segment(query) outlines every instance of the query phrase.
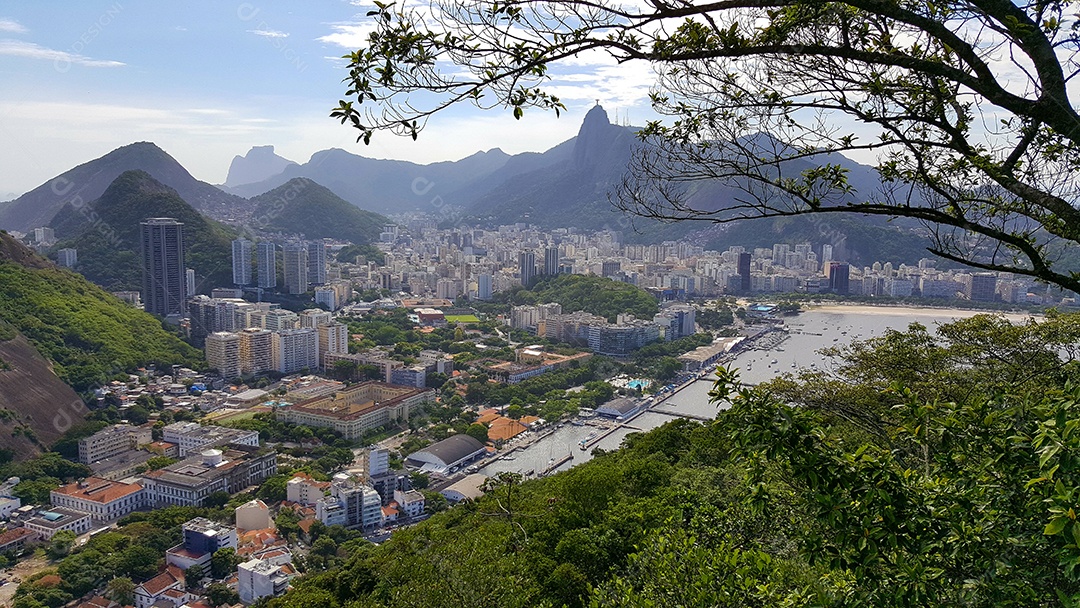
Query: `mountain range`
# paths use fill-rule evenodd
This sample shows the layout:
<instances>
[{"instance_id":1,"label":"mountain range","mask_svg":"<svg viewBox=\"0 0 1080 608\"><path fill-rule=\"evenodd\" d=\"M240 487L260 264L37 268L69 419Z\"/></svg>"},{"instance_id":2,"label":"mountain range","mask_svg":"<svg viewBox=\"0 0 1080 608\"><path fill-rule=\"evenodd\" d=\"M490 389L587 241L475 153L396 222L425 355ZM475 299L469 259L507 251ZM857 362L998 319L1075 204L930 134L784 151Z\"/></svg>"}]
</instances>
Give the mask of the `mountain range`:
<instances>
[{"instance_id":1,"label":"mountain range","mask_svg":"<svg viewBox=\"0 0 1080 608\"><path fill-rule=\"evenodd\" d=\"M301 165L276 154L272 146L259 146L232 160L226 183L218 187L196 180L174 159L152 143L142 142L125 146L71 170L0 207L0 228L24 231L49 223L67 202L74 208L98 197L125 170L140 169L173 190L196 210L245 232L249 230L301 233L307 238L375 239L383 219L378 215L422 211L444 220L489 226L527 221L546 229L572 226L589 230L608 228L621 231L628 243L684 239L718 250L730 245L769 246L775 242L801 240L833 243L836 254L856 264L881 258L910 263L925 255L926 241L917 225L880 218L849 216L824 222L817 216L745 221L730 225L687 222L666 223L629 217L611 206L610 193L624 178L634 147L640 145L634 127L613 124L599 104L587 113L576 136L542 153L507 154L496 148L458 160L422 165L405 161L366 158L340 149L322 150ZM687 191L692 206L713 210L739 194L738 188L714 182L693 184ZM829 161L843 165L856 192L868 192L880 185L873 169L835 154ZM283 192L305 192L316 201L308 213L297 213L302 205L266 216ZM784 169L794 174L813 166L807 161L791 161ZM366 213L339 220L346 209L342 201Z\"/></svg>"}]
</instances>

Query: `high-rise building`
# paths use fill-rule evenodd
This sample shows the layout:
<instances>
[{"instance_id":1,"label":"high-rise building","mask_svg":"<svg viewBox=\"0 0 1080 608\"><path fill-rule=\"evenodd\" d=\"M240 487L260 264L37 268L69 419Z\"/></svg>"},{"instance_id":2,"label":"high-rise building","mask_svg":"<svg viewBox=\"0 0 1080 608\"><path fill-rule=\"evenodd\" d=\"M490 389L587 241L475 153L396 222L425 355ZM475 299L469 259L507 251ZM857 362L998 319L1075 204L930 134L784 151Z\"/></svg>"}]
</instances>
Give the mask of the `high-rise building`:
<instances>
[{"instance_id":1,"label":"high-rise building","mask_svg":"<svg viewBox=\"0 0 1080 608\"><path fill-rule=\"evenodd\" d=\"M196 277L194 269L189 268L185 270L185 282L186 294L189 296L194 295L196 291Z\"/></svg>"},{"instance_id":2,"label":"high-rise building","mask_svg":"<svg viewBox=\"0 0 1080 608\"><path fill-rule=\"evenodd\" d=\"M247 328L239 333L239 353L241 373L247 375L261 373L272 369L273 364L271 338L273 332L259 328Z\"/></svg>"},{"instance_id":3,"label":"high-rise building","mask_svg":"<svg viewBox=\"0 0 1080 608\"><path fill-rule=\"evenodd\" d=\"M621 271L621 263L617 260L608 260L601 263L601 276L608 277L615 275Z\"/></svg>"},{"instance_id":4,"label":"high-rise building","mask_svg":"<svg viewBox=\"0 0 1080 608\"><path fill-rule=\"evenodd\" d=\"M833 246L825 243L822 247L822 257L821 261L824 266L833 260Z\"/></svg>"},{"instance_id":5,"label":"high-rise building","mask_svg":"<svg viewBox=\"0 0 1080 608\"><path fill-rule=\"evenodd\" d=\"M964 288L965 296L971 301L994 301L996 297L997 274L985 272L970 275L970 281L965 281Z\"/></svg>"},{"instance_id":6,"label":"high-rise building","mask_svg":"<svg viewBox=\"0 0 1080 608\"><path fill-rule=\"evenodd\" d=\"M73 248L65 248L58 251L58 264L65 267L72 268L76 265L78 260L77 255L77 250Z\"/></svg>"},{"instance_id":7,"label":"high-rise building","mask_svg":"<svg viewBox=\"0 0 1080 608\"><path fill-rule=\"evenodd\" d=\"M283 257L285 286L289 293L294 295L307 293L309 288L308 265L308 252L305 244L291 243L283 246Z\"/></svg>"},{"instance_id":8,"label":"high-rise building","mask_svg":"<svg viewBox=\"0 0 1080 608\"><path fill-rule=\"evenodd\" d=\"M333 322L333 317L331 313L327 311L319 309L309 309L302 311L299 315L300 328L314 328L323 325L327 325Z\"/></svg>"},{"instance_id":9,"label":"high-rise building","mask_svg":"<svg viewBox=\"0 0 1080 608\"><path fill-rule=\"evenodd\" d=\"M205 342L205 354L208 366L212 369L216 369L222 378L231 379L241 376L240 351L240 339L237 334L228 332L216 332L208 335Z\"/></svg>"},{"instance_id":10,"label":"high-rise building","mask_svg":"<svg viewBox=\"0 0 1080 608\"><path fill-rule=\"evenodd\" d=\"M493 295L493 277L489 274L483 273L477 276L477 298L480 300L486 301L491 299Z\"/></svg>"},{"instance_id":11,"label":"high-rise building","mask_svg":"<svg viewBox=\"0 0 1080 608\"><path fill-rule=\"evenodd\" d=\"M550 246L545 248L544 269L544 274L549 275L554 275L559 273L560 260L559 249L557 246Z\"/></svg>"},{"instance_id":12,"label":"high-rise building","mask_svg":"<svg viewBox=\"0 0 1080 608\"><path fill-rule=\"evenodd\" d=\"M307 244L308 270L308 283L312 285L321 285L327 283L327 264L326 247L324 241L314 241Z\"/></svg>"},{"instance_id":13,"label":"high-rise building","mask_svg":"<svg viewBox=\"0 0 1080 608\"><path fill-rule=\"evenodd\" d=\"M183 230L183 224L173 218L150 218L140 223L143 278L142 300L146 311L161 316L180 315L184 313L187 298Z\"/></svg>"},{"instance_id":14,"label":"high-rise building","mask_svg":"<svg viewBox=\"0 0 1080 608\"><path fill-rule=\"evenodd\" d=\"M251 263L252 247L252 242L243 238L232 241L232 265L233 283L242 286L248 285L252 283L252 267Z\"/></svg>"},{"instance_id":15,"label":"high-rise building","mask_svg":"<svg viewBox=\"0 0 1080 608\"><path fill-rule=\"evenodd\" d=\"M320 359L326 354L344 354L348 353L348 328L345 324L339 323L329 323L331 324L318 325L317 329L319 337L319 347Z\"/></svg>"},{"instance_id":16,"label":"high-rise building","mask_svg":"<svg viewBox=\"0 0 1080 608\"><path fill-rule=\"evenodd\" d=\"M748 252L742 252L738 254L737 268L740 279L740 291L744 293L749 292L751 288L751 254Z\"/></svg>"},{"instance_id":17,"label":"high-rise building","mask_svg":"<svg viewBox=\"0 0 1080 608\"><path fill-rule=\"evenodd\" d=\"M518 263L519 277L522 285L528 288L536 275L536 265L535 254L531 251L521 251L518 256Z\"/></svg>"},{"instance_id":18,"label":"high-rise building","mask_svg":"<svg viewBox=\"0 0 1080 608\"><path fill-rule=\"evenodd\" d=\"M273 368L279 372L287 374L296 372L306 368L314 371L319 365L318 334L317 330L313 328L285 330L273 333L271 340Z\"/></svg>"},{"instance_id":19,"label":"high-rise building","mask_svg":"<svg viewBox=\"0 0 1080 608\"><path fill-rule=\"evenodd\" d=\"M829 289L835 293L842 294L848 294L850 290L849 277L850 279L850 266L845 263L832 261L826 265L829 282Z\"/></svg>"},{"instance_id":20,"label":"high-rise building","mask_svg":"<svg viewBox=\"0 0 1080 608\"><path fill-rule=\"evenodd\" d=\"M276 248L273 242L262 241L257 244L258 287L263 288L275 288L277 284L276 257Z\"/></svg>"}]
</instances>

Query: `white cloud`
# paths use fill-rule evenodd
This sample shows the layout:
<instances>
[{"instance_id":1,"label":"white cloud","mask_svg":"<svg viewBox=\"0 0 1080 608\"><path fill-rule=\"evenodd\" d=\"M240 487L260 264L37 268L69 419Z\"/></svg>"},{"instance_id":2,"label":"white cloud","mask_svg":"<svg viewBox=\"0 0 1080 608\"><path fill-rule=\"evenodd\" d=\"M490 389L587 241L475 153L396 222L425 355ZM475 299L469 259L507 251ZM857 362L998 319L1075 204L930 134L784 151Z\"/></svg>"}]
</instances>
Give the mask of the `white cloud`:
<instances>
[{"instance_id":1,"label":"white cloud","mask_svg":"<svg viewBox=\"0 0 1080 608\"><path fill-rule=\"evenodd\" d=\"M371 22L356 24L331 24L333 33L319 37L315 40L322 42L342 47L351 51L366 46L369 34L376 30L376 24Z\"/></svg>"},{"instance_id":2,"label":"white cloud","mask_svg":"<svg viewBox=\"0 0 1080 608\"><path fill-rule=\"evenodd\" d=\"M8 39L0 39L0 55L4 55L51 61L61 64L74 64L89 67L120 67L125 65L124 62L93 59L74 53L43 47L34 43Z\"/></svg>"},{"instance_id":3,"label":"white cloud","mask_svg":"<svg viewBox=\"0 0 1080 608\"><path fill-rule=\"evenodd\" d=\"M28 32L28 28L13 20L4 18L0 18L0 32L3 32L19 34L24 34Z\"/></svg>"},{"instance_id":4,"label":"white cloud","mask_svg":"<svg viewBox=\"0 0 1080 608\"><path fill-rule=\"evenodd\" d=\"M289 33L275 30L263 29L256 29L252 30L247 30L248 32L256 35L268 38L285 38L289 37Z\"/></svg>"}]
</instances>

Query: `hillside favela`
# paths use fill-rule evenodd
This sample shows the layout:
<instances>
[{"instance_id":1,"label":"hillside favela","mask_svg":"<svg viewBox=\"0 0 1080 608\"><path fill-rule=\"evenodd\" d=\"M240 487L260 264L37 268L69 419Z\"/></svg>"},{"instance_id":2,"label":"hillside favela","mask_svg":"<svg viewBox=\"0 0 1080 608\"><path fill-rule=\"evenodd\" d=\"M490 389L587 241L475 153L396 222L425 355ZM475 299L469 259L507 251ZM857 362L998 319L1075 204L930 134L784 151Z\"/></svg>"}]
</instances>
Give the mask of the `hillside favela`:
<instances>
[{"instance_id":1,"label":"hillside favela","mask_svg":"<svg viewBox=\"0 0 1080 608\"><path fill-rule=\"evenodd\" d=\"M891 3L734 0L730 3L525 1L183 3L177 6L65 1L0 5L0 383L0 607L21 608L452 608L1080 606L1080 113L1074 101L1080 21L1069 3Z\"/></svg>"}]
</instances>

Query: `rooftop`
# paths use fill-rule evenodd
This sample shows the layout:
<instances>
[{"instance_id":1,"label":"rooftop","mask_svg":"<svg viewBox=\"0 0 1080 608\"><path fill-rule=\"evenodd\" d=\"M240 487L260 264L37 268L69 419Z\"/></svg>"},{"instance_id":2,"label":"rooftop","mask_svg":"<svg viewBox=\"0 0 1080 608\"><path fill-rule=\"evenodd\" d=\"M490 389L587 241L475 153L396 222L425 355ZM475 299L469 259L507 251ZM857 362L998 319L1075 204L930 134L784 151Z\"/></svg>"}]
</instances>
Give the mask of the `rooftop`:
<instances>
[{"instance_id":1,"label":"rooftop","mask_svg":"<svg viewBox=\"0 0 1080 608\"><path fill-rule=\"evenodd\" d=\"M57 488L52 492L72 497L104 504L138 492L142 490L142 486L137 483L128 484L96 477L89 477L82 481L70 484Z\"/></svg>"}]
</instances>

